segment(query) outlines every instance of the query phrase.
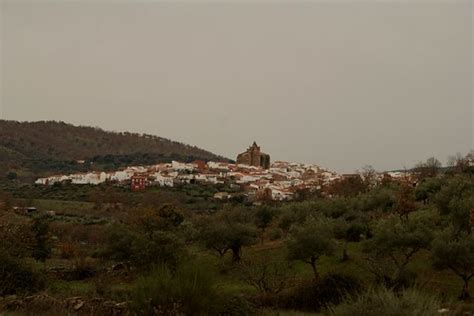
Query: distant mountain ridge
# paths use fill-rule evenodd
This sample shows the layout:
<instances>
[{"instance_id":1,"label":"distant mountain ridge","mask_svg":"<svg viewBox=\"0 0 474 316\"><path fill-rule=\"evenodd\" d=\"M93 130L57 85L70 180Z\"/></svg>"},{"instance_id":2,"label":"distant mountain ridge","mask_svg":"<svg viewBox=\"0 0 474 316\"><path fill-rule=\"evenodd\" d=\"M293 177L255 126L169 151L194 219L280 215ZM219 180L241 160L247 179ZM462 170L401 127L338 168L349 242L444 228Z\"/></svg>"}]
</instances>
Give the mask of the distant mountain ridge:
<instances>
[{"instance_id":1,"label":"distant mountain ridge","mask_svg":"<svg viewBox=\"0 0 474 316\"><path fill-rule=\"evenodd\" d=\"M227 159L200 148L152 135L124 132L118 133L105 131L99 128L80 126L54 121L23 122L0 120L0 168L3 173L13 170L19 170L27 175L48 174L61 171L80 171L84 169L110 169L126 165L165 162L173 160L187 161L198 160L214 160L227 161Z\"/></svg>"}]
</instances>

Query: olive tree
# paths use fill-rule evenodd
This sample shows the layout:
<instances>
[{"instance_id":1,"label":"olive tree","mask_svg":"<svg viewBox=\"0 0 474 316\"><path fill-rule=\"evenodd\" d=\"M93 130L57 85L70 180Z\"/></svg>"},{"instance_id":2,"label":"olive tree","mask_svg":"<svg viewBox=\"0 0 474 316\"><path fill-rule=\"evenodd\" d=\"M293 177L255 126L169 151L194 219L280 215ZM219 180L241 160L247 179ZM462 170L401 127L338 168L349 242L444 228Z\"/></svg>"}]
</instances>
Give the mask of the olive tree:
<instances>
[{"instance_id":1,"label":"olive tree","mask_svg":"<svg viewBox=\"0 0 474 316\"><path fill-rule=\"evenodd\" d=\"M333 222L332 227L334 234L335 238L343 242L343 248L341 260L345 261L349 260L348 247L349 242L360 242L368 233L368 229L367 225L358 220L351 220L340 218Z\"/></svg>"},{"instance_id":2,"label":"olive tree","mask_svg":"<svg viewBox=\"0 0 474 316\"><path fill-rule=\"evenodd\" d=\"M332 255L334 251L334 243L330 229L326 226L316 222L311 221L303 226L295 229L291 232L290 237L287 242L288 254L288 258L291 260L299 260L311 265L315 278L318 279L319 275L317 267L317 260L324 255Z\"/></svg>"},{"instance_id":3,"label":"olive tree","mask_svg":"<svg viewBox=\"0 0 474 316\"><path fill-rule=\"evenodd\" d=\"M255 244L257 240L257 235L255 227L251 223L251 219L243 214L239 213L239 210L227 210L215 215L210 216L206 216L200 219L198 225L200 229L199 235L202 242L206 248L216 251L221 258L229 251L232 251L233 261L238 263L241 259L243 247Z\"/></svg>"},{"instance_id":4,"label":"olive tree","mask_svg":"<svg viewBox=\"0 0 474 316\"><path fill-rule=\"evenodd\" d=\"M425 204L427 204L436 193L441 189L442 183L441 179L437 178L429 178L427 179L426 179L417 186L414 192L416 200L421 201Z\"/></svg>"},{"instance_id":5,"label":"olive tree","mask_svg":"<svg viewBox=\"0 0 474 316\"><path fill-rule=\"evenodd\" d=\"M234 262L238 262L241 260L242 252L242 247L252 245L256 243L257 238L255 229L250 225L242 223L238 223L226 222L226 227L228 231L227 238L228 243L229 247L232 252Z\"/></svg>"},{"instance_id":6,"label":"olive tree","mask_svg":"<svg viewBox=\"0 0 474 316\"><path fill-rule=\"evenodd\" d=\"M260 292L264 294L276 294L291 286L292 282L294 279L294 274L287 261L281 260L275 260L262 259L250 262L244 262L241 264L240 273L242 280L253 287Z\"/></svg>"},{"instance_id":7,"label":"olive tree","mask_svg":"<svg viewBox=\"0 0 474 316\"><path fill-rule=\"evenodd\" d=\"M256 226L260 231L260 236L262 245L264 241L264 234L267 227L269 226L273 219L275 215L275 213L272 209L267 206L263 206L256 211L255 216L255 222Z\"/></svg>"},{"instance_id":8,"label":"olive tree","mask_svg":"<svg viewBox=\"0 0 474 316\"><path fill-rule=\"evenodd\" d=\"M394 210L399 216L401 220L408 220L409 214L416 211L415 196L413 187L406 183L401 183L397 193L396 194L396 201L393 208Z\"/></svg>"},{"instance_id":9,"label":"olive tree","mask_svg":"<svg viewBox=\"0 0 474 316\"><path fill-rule=\"evenodd\" d=\"M460 278L462 279L463 283L460 299L464 300L470 298L469 289L469 283L474 275L474 235L470 233L464 232L457 233L453 226L444 231L433 241L432 250L433 266L438 269L449 269Z\"/></svg>"},{"instance_id":10,"label":"olive tree","mask_svg":"<svg viewBox=\"0 0 474 316\"><path fill-rule=\"evenodd\" d=\"M441 215L446 216L450 221L454 227L455 230L459 231L471 232L470 213L473 208L474 210L474 180L473 176L457 175L450 178L442 187L436 195L434 200Z\"/></svg>"},{"instance_id":11,"label":"olive tree","mask_svg":"<svg viewBox=\"0 0 474 316\"><path fill-rule=\"evenodd\" d=\"M158 264L166 264L172 267L177 266L180 262L186 258L187 252L183 241L173 233L165 231L155 231L152 235L138 230L133 230L126 226L117 224L111 226L107 229L105 246L102 253L103 257L109 259L122 262L126 264L143 270L147 270Z\"/></svg>"},{"instance_id":12,"label":"olive tree","mask_svg":"<svg viewBox=\"0 0 474 316\"><path fill-rule=\"evenodd\" d=\"M431 217L423 217L421 216L407 221L394 217L380 221L375 228L373 237L365 241L363 250L369 271L375 275L378 281L384 283L389 286L396 286L401 285L408 265L413 259L414 255L421 250L429 247L433 237L433 222Z\"/></svg>"}]
</instances>

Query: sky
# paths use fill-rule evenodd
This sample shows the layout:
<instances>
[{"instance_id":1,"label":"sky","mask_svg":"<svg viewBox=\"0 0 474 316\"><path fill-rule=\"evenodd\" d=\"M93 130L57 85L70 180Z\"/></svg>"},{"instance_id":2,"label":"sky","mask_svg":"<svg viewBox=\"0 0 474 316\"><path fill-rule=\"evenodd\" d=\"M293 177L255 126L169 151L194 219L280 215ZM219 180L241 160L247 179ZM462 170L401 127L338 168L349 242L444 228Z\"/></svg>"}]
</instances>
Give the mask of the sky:
<instances>
[{"instance_id":1,"label":"sky","mask_svg":"<svg viewBox=\"0 0 474 316\"><path fill-rule=\"evenodd\" d=\"M0 60L0 114L3 119L26 121L57 120L116 131L146 132L197 146L234 159L255 140L272 159L316 164L340 172L351 172L369 164L379 171L407 168L434 155L444 163L448 156L474 148L473 73L473 2L469 0L331 1L208 1L28 0L0 0Z\"/></svg>"}]
</instances>

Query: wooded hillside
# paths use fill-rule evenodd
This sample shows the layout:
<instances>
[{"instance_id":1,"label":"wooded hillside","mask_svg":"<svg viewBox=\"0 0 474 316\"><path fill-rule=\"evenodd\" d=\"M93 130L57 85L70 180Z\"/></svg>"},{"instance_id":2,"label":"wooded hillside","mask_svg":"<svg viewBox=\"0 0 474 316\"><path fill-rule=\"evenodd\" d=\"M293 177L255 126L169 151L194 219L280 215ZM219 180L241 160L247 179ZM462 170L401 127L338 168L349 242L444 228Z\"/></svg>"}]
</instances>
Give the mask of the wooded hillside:
<instances>
[{"instance_id":1,"label":"wooded hillside","mask_svg":"<svg viewBox=\"0 0 474 316\"><path fill-rule=\"evenodd\" d=\"M54 121L22 122L0 120L0 160L2 175L11 170L16 170L25 175L38 174L65 171L78 171L92 167L96 169L109 169L132 164L149 164L174 160L191 161L196 159L207 160L219 160L226 159L210 152L196 147L187 145L157 136L124 132L120 133L108 132L98 128L79 126ZM85 160L87 164L77 164L78 160Z\"/></svg>"}]
</instances>

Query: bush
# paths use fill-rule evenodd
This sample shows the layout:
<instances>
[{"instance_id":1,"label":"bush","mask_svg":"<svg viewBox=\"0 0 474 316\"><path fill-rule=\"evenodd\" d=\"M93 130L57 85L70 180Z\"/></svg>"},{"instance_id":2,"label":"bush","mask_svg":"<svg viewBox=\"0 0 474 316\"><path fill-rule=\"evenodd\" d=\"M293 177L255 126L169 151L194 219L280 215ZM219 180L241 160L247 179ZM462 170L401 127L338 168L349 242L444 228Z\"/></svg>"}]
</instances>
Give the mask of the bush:
<instances>
[{"instance_id":1,"label":"bush","mask_svg":"<svg viewBox=\"0 0 474 316\"><path fill-rule=\"evenodd\" d=\"M131 307L133 311L140 315L174 315L178 314L191 315L205 315L218 313L219 306L219 302L213 278L208 269L197 264L181 265L174 272L167 265L160 265L155 267L148 276L142 277L138 280L135 287L132 291L132 302Z\"/></svg>"},{"instance_id":2,"label":"bush","mask_svg":"<svg viewBox=\"0 0 474 316\"><path fill-rule=\"evenodd\" d=\"M274 241L282 239L283 235L283 233L282 229L278 228L273 228L275 229L271 229L268 233L268 236L271 241Z\"/></svg>"},{"instance_id":3,"label":"bush","mask_svg":"<svg viewBox=\"0 0 474 316\"><path fill-rule=\"evenodd\" d=\"M44 288L45 283L41 276L30 268L21 263L18 259L15 259L4 254L0 254L0 296L15 294L20 294L36 292Z\"/></svg>"},{"instance_id":4,"label":"bush","mask_svg":"<svg viewBox=\"0 0 474 316\"><path fill-rule=\"evenodd\" d=\"M234 316L247 315L251 315L255 314L256 310L255 306L248 300L242 296L231 295L222 297L222 304L219 310L219 315Z\"/></svg>"},{"instance_id":5,"label":"bush","mask_svg":"<svg viewBox=\"0 0 474 316\"><path fill-rule=\"evenodd\" d=\"M150 235L141 233L137 231L133 231L124 226L116 225L109 228L107 234L106 245L102 255L104 258L116 261L124 261L129 262L135 267L139 269L146 270L157 264L165 263L171 266L176 266L179 260L186 256L186 251L184 243L180 239L170 232L155 231Z\"/></svg>"},{"instance_id":6,"label":"bush","mask_svg":"<svg viewBox=\"0 0 474 316\"><path fill-rule=\"evenodd\" d=\"M318 311L323 308L332 304L336 304L342 301L344 297L355 294L361 289L361 285L360 281L351 276L349 276L338 274L331 274L322 278L318 281L314 280L303 283L290 291L283 293L278 298L277 306L281 308L309 311Z\"/></svg>"},{"instance_id":7,"label":"bush","mask_svg":"<svg viewBox=\"0 0 474 316\"><path fill-rule=\"evenodd\" d=\"M186 255L186 250L184 246L184 243L171 233L163 232L155 232L153 240L141 235L137 235L133 241L132 248L133 257L131 259L132 264L141 269L148 269L157 264L167 264L171 267L174 267L178 265L179 261L184 259Z\"/></svg>"},{"instance_id":8,"label":"bush","mask_svg":"<svg viewBox=\"0 0 474 316\"><path fill-rule=\"evenodd\" d=\"M80 255L74 259L74 266L70 274L67 278L71 280L82 280L93 277L97 273L96 266L95 262L90 258L88 258L82 255Z\"/></svg>"},{"instance_id":9,"label":"bush","mask_svg":"<svg viewBox=\"0 0 474 316\"><path fill-rule=\"evenodd\" d=\"M106 237L105 248L103 252L103 256L107 259L118 261L126 261L130 260L133 255L131 248L135 237L132 231L125 226L116 224L109 227L106 232Z\"/></svg>"},{"instance_id":10,"label":"bush","mask_svg":"<svg viewBox=\"0 0 474 316\"><path fill-rule=\"evenodd\" d=\"M49 223L47 217L41 217L33 220L33 223L31 229L34 235L35 240L35 244L32 255L37 260L43 262L51 256L52 248L51 242L49 236Z\"/></svg>"},{"instance_id":11,"label":"bush","mask_svg":"<svg viewBox=\"0 0 474 316\"><path fill-rule=\"evenodd\" d=\"M371 290L354 299L349 298L341 304L337 306L333 306L329 308L330 315L341 316L365 315L366 316L396 316L400 315L409 316L426 316L437 315L441 305L440 301L437 298L413 289L406 290L398 294L385 288L380 288L375 290Z\"/></svg>"},{"instance_id":12,"label":"bush","mask_svg":"<svg viewBox=\"0 0 474 316\"><path fill-rule=\"evenodd\" d=\"M66 241L58 244L57 248L58 248L60 256L63 259L70 259L74 257L76 255L77 251L76 247L75 246L72 242Z\"/></svg>"}]
</instances>

